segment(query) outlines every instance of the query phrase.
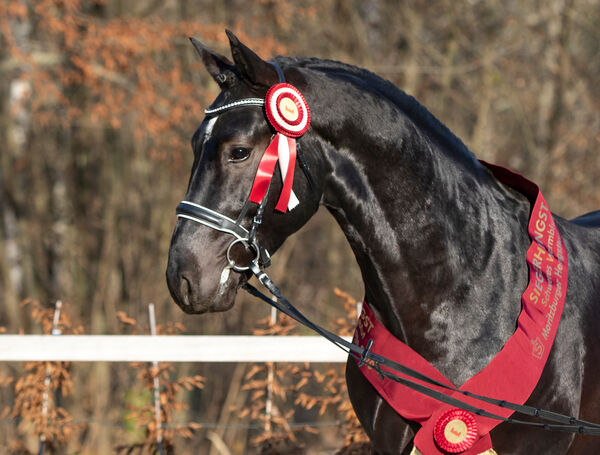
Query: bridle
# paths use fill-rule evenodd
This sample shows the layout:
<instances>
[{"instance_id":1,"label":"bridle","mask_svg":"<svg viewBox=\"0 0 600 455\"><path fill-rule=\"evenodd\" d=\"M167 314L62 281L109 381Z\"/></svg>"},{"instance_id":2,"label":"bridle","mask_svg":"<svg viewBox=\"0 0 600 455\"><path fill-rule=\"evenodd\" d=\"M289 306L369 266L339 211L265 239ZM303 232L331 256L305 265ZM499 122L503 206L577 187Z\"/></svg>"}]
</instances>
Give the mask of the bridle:
<instances>
[{"instance_id":1,"label":"bridle","mask_svg":"<svg viewBox=\"0 0 600 455\"><path fill-rule=\"evenodd\" d=\"M250 270L252 264L261 268L269 267L271 261L269 251L260 245L257 240L256 235L259 227L262 223L262 218L267 204L270 182L269 186L252 219L250 228L246 230L242 223L252 203L250 199L246 200L236 220L230 218L205 206L188 201L181 201L176 209L177 217L186 219L196 222L221 232L229 234L235 237L230 243L226 251L226 256L229 266L237 272L244 272ZM264 107L266 101L261 98L246 98L218 106L206 108L204 113L208 116L214 116L238 108L251 106ZM254 258L249 265L238 265L231 256L232 248L238 243L243 245L246 249L252 251ZM298 149L297 158L299 166L302 170L318 202L318 193L309 168ZM277 72L280 83L285 83L285 77L280 67L276 63L270 62Z\"/></svg>"},{"instance_id":2,"label":"bridle","mask_svg":"<svg viewBox=\"0 0 600 455\"><path fill-rule=\"evenodd\" d=\"M390 379L439 401L473 413L482 416L508 423L540 428L549 430L600 436L600 424L593 423L537 408L479 395L444 384L417 371L383 356L371 352L372 339L364 348L348 341L312 322L298 310L284 297L279 289L262 269L268 267L271 261L269 252L259 244L256 237L267 204L270 182L264 197L258 207L248 230L241 225L252 203L248 198L235 221L228 217L207 207L188 201L181 201L176 209L177 217L193 221L235 237L228 246L226 255L229 266L237 272L250 271L275 298L270 298L248 283L244 284L243 289L324 337L358 361L358 367L367 362L383 378ZM554 423L535 422L506 418L476 407L462 400L460 395L478 400L502 408L507 408L519 414L546 420ZM251 106L264 107L265 101L260 98L246 98L219 106L207 108L204 113L209 117L237 108ZM231 249L239 243L253 252L254 257L248 265L237 264L231 257ZM297 160L319 204L319 193L306 163L298 152ZM278 73L280 82L285 82L285 78L281 69L277 64L270 62ZM447 390L442 392L431 387Z\"/></svg>"}]
</instances>

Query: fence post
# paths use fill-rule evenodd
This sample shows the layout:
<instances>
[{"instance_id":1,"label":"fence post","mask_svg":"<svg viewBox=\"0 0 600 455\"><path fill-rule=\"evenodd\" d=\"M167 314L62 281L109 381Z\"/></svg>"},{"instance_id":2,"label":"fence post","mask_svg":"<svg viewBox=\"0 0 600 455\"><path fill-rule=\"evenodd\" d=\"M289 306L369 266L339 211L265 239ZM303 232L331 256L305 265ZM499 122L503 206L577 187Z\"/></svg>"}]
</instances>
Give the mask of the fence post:
<instances>
[{"instance_id":1,"label":"fence post","mask_svg":"<svg viewBox=\"0 0 600 455\"><path fill-rule=\"evenodd\" d=\"M43 421L42 431L39 437L40 444L39 449L39 455L43 455L45 451L46 436L45 432L47 425L48 404L49 396L49 389L51 381L51 362L47 361L46 364L46 373L44 381L44 390L42 400L42 423ZM62 305L62 301L58 300L55 304L55 306L51 334L56 337L62 333L58 327L60 315Z\"/></svg>"},{"instance_id":2,"label":"fence post","mask_svg":"<svg viewBox=\"0 0 600 455\"><path fill-rule=\"evenodd\" d=\"M275 365L273 362L267 364L268 373L267 374L267 395L265 403L265 432L268 434L272 431L272 411L273 385ZM277 323L277 310L275 307L271 307L270 320L273 326ZM275 301L275 296L271 298Z\"/></svg>"},{"instance_id":3,"label":"fence post","mask_svg":"<svg viewBox=\"0 0 600 455\"><path fill-rule=\"evenodd\" d=\"M153 387L154 403L157 434L156 438L158 451L160 455L164 455L163 448L163 444L162 423L160 405L160 387L158 375L159 367L157 360L152 362L154 371L153 380ZM148 307L150 324L150 331L152 336L156 336L156 321L155 317L154 304L150 303Z\"/></svg>"}]
</instances>

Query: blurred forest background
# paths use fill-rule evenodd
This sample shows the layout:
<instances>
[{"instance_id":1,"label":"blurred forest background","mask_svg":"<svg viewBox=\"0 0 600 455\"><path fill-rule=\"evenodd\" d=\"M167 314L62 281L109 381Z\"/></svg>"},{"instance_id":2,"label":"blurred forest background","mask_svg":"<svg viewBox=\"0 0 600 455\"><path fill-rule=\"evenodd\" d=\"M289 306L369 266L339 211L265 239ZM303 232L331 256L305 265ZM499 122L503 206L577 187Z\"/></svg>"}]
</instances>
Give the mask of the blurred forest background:
<instances>
[{"instance_id":1,"label":"blurred forest background","mask_svg":"<svg viewBox=\"0 0 600 455\"><path fill-rule=\"evenodd\" d=\"M297 3L290 0L0 0L0 324L7 333L41 333L42 327L19 302L31 298L51 307L57 299L67 302L72 320L88 334L123 334L121 311L147 326L147 303L155 303L159 324L184 322L188 334L249 334L270 309L242 295L229 313L196 317L184 315L171 301L164 278L170 236L175 222L175 207L184 195L193 158L189 141L218 89L206 73L187 37L191 35L225 55L230 55L224 31L227 27L265 59L278 54L336 59L372 70L411 94L460 137L479 158L513 168L540 184L553 211L566 218L600 208L600 91L600 0L408 0L309 0ZM302 231L288 241L274 259L271 273L288 295L315 320L324 323L346 315L332 288L338 287L361 299L361 279L346 241L328 214L322 210ZM72 392L60 402L74 420L86 424L68 443L64 453L110 453L116 445L135 442L136 433L124 424L124 406L143 397L133 371L127 365L98 363L71 365ZM171 377L205 376L205 389L185 392L182 400L190 405L175 420L232 424L216 430L234 453L243 453L253 432L233 425L248 422L248 417L238 417L227 407L234 404L242 408L251 395L237 392L250 365L175 365ZM326 453L342 445L343 436L333 427L305 437L310 453ZM176 438L177 453L220 453L200 427L191 439ZM5 414L0 423L0 441L20 439L35 448L20 421ZM22 376L23 364L0 365L0 377ZM15 401L13 388L0 388L0 412ZM290 420L321 419L305 413ZM335 420L342 417L326 414L322 419Z\"/></svg>"}]
</instances>

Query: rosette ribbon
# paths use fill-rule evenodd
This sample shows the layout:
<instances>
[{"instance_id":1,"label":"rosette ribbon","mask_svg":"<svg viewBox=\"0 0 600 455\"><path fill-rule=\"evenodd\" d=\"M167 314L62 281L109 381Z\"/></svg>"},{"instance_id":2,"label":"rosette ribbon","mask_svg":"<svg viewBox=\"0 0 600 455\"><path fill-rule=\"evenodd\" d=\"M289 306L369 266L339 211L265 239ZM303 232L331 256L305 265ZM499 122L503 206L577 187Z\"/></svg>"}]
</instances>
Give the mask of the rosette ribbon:
<instances>
[{"instance_id":1,"label":"rosette ribbon","mask_svg":"<svg viewBox=\"0 0 600 455\"><path fill-rule=\"evenodd\" d=\"M282 212L293 209L300 203L292 188L297 152L296 139L304 134L308 129L310 122L310 112L305 99L298 89L287 83L280 83L272 86L267 92L265 99L265 112L270 125L277 131L262 157L254 181L249 198L251 202L261 204L266 193L273 175L276 163L279 162L283 184L280 196L275 209Z\"/></svg>"},{"instance_id":2,"label":"rosette ribbon","mask_svg":"<svg viewBox=\"0 0 600 455\"><path fill-rule=\"evenodd\" d=\"M278 160L282 176L283 185L278 202L275 209L284 213L288 210L292 210L300 203L292 188L296 158L296 142L295 138L288 137L278 132L274 137L263 155L258 168L249 198L251 202L260 204L264 197L268 188L274 172L275 166Z\"/></svg>"}]
</instances>

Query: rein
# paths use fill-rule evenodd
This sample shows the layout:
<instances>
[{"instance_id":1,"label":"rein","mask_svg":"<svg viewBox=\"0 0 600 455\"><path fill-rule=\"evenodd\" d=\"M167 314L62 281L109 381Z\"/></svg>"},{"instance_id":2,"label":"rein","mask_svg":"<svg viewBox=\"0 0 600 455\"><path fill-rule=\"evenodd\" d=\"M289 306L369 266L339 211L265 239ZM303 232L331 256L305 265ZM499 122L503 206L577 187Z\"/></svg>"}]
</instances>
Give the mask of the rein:
<instances>
[{"instance_id":1,"label":"rein","mask_svg":"<svg viewBox=\"0 0 600 455\"><path fill-rule=\"evenodd\" d=\"M196 222L234 237L228 247L226 256L229 266L238 272L251 272L275 299L270 298L248 283L242 285L245 291L274 307L333 343L357 361L359 367L366 365L373 369L381 379L389 379L437 401L474 414L501 422L556 431L600 436L600 425L550 411L473 393L439 381L428 375L381 355L372 352L373 339L368 340L365 347L352 343L312 322L289 302L265 272L261 269L269 266L271 262L269 252L257 242L256 234L261 224L268 197L273 171L278 158L282 173L283 189L276 209L282 211L291 210L298 202L290 187L296 157L318 204L320 196L307 164L302 159L296 139L306 131L311 117L302 95L293 87L285 83L284 75L278 65L271 63L278 73L280 83L270 89L265 100L258 98L249 98L206 109L205 114L210 117L232 109L250 106L263 107L268 121L277 131L263 155L252 189L236 220L194 202L183 201L176 207L177 216ZM458 395L526 416L538 418L552 423L526 421L498 415L455 396ZM231 248L239 242L255 255L249 265L237 264L231 257ZM241 225L251 203L259 203L249 229ZM289 123L283 108L289 105L290 99L297 106L297 121ZM274 89L278 97L269 97L269 93ZM304 129L296 126L302 121L305 125ZM282 157L282 149L289 154Z\"/></svg>"},{"instance_id":2,"label":"rein","mask_svg":"<svg viewBox=\"0 0 600 455\"><path fill-rule=\"evenodd\" d=\"M360 366L367 364L374 369L383 378L390 379L436 400L478 415L507 423L539 428L546 430L600 436L600 424L585 421L550 411L475 394L440 382L404 365L372 352L372 341L364 348L352 343L312 322L288 301L270 278L257 264L253 262L250 266L251 271L260 282L276 299L276 302L247 282L243 287L245 291L281 311L298 322L311 329L331 342L357 360ZM508 409L516 413L549 421L556 423L551 424L539 422L533 422L503 417L473 406L461 400L452 397L447 394L455 392L501 408ZM399 376L393 372L400 373L418 381L447 390L449 393L443 393L414 381Z\"/></svg>"}]
</instances>

